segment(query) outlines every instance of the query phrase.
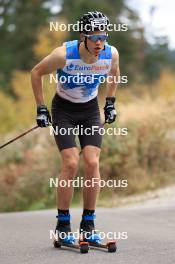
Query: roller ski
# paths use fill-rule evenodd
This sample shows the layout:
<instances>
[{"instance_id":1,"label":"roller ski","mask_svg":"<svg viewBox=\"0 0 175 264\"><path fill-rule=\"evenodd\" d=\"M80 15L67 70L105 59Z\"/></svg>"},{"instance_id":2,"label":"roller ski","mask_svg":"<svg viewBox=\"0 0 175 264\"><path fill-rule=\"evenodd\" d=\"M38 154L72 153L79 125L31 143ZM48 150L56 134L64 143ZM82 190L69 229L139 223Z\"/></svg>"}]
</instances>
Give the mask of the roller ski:
<instances>
[{"instance_id":1,"label":"roller ski","mask_svg":"<svg viewBox=\"0 0 175 264\"><path fill-rule=\"evenodd\" d=\"M82 241L88 242L89 246L93 248L103 248L108 250L108 252L116 252L117 249L116 242L115 240L108 241L105 245L105 243L102 243L102 240L100 236L95 230L94 219L95 221L95 214L93 213L94 214L84 215L82 216L82 220L80 224L80 236Z\"/></svg>"},{"instance_id":2,"label":"roller ski","mask_svg":"<svg viewBox=\"0 0 175 264\"><path fill-rule=\"evenodd\" d=\"M88 253L89 247L88 242L82 241L80 239L78 244L77 244L73 235L71 232L70 220L70 216L68 213L67 215L63 214L60 214L57 216L58 220L57 225L55 231L56 236L57 234L57 240L55 237L53 244L55 248L61 248L62 246L65 247L74 248L80 250L81 253Z\"/></svg>"}]
</instances>

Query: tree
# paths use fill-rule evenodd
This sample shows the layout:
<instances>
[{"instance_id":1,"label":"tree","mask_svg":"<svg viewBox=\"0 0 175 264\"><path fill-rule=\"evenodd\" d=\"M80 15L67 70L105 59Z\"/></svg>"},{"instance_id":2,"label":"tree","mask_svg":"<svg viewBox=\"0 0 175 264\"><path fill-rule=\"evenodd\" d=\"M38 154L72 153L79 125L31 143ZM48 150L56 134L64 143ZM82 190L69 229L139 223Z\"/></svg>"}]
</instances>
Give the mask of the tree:
<instances>
[{"instance_id":1,"label":"tree","mask_svg":"<svg viewBox=\"0 0 175 264\"><path fill-rule=\"evenodd\" d=\"M26 0L28 1L20 0L15 0L11 1L7 0L2 0L0 3L0 40L0 67L1 71L0 78L0 86L8 92L10 88L9 86L11 75L13 70L30 70L35 60L33 50L33 46L37 40L37 36L38 32L47 22L48 17L52 15L50 10L45 4L49 1L43 0Z\"/></svg>"}]
</instances>

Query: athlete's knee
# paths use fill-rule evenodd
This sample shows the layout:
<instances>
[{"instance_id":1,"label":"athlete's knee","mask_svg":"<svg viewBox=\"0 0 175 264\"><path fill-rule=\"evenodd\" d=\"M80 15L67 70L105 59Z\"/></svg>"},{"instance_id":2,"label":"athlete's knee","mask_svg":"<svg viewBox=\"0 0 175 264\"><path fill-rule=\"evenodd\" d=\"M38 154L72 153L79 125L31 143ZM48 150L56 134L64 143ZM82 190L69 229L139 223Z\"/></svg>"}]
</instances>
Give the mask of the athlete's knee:
<instances>
[{"instance_id":1,"label":"athlete's knee","mask_svg":"<svg viewBox=\"0 0 175 264\"><path fill-rule=\"evenodd\" d=\"M69 150L70 149L66 149L61 152L62 162L62 170L68 172L70 174L75 174L75 173L77 170L79 162L79 154L77 149L73 149Z\"/></svg>"},{"instance_id":2,"label":"athlete's knee","mask_svg":"<svg viewBox=\"0 0 175 264\"><path fill-rule=\"evenodd\" d=\"M73 159L69 161L68 161L66 165L69 170L72 171L76 171L78 167L78 160L77 159Z\"/></svg>"},{"instance_id":3,"label":"athlete's knee","mask_svg":"<svg viewBox=\"0 0 175 264\"><path fill-rule=\"evenodd\" d=\"M94 171L95 170L99 168L99 158L97 157L92 158L94 157L89 157L84 159L86 170Z\"/></svg>"},{"instance_id":4,"label":"athlete's knee","mask_svg":"<svg viewBox=\"0 0 175 264\"><path fill-rule=\"evenodd\" d=\"M71 174L75 174L78 168L79 159L74 157L71 158L67 160L64 160L63 163L63 169L67 171L67 172Z\"/></svg>"}]
</instances>

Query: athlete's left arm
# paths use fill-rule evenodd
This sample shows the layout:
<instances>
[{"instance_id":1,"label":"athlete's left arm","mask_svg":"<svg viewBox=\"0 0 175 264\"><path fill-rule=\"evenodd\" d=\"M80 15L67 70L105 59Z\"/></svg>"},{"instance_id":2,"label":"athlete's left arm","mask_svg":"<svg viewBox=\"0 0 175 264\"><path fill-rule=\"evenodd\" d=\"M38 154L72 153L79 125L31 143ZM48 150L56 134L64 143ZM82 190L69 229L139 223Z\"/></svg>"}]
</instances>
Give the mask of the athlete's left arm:
<instances>
[{"instance_id":1,"label":"athlete's left arm","mask_svg":"<svg viewBox=\"0 0 175 264\"><path fill-rule=\"evenodd\" d=\"M115 97L118 81L118 77L120 76L119 61L119 56L118 52L116 48L112 46L111 48L112 56L112 62L110 72L108 73L107 80L107 96L105 97Z\"/></svg>"}]
</instances>

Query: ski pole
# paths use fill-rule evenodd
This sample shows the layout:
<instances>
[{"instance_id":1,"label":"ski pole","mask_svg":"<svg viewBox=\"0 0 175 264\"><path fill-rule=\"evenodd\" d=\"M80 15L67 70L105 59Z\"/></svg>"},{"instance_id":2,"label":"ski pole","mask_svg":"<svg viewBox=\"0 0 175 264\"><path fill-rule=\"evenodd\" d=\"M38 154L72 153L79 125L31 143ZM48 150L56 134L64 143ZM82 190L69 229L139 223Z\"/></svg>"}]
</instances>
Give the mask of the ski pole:
<instances>
[{"instance_id":1,"label":"ski pole","mask_svg":"<svg viewBox=\"0 0 175 264\"><path fill-rule=\"evenodd\" d=\"M35 126L32 128L23 133L11 140L0 146L0 150L1 149L11 143L22 137L27 134L39 127L38 125L36 126Z\"/></svg>"}]
</instances>

